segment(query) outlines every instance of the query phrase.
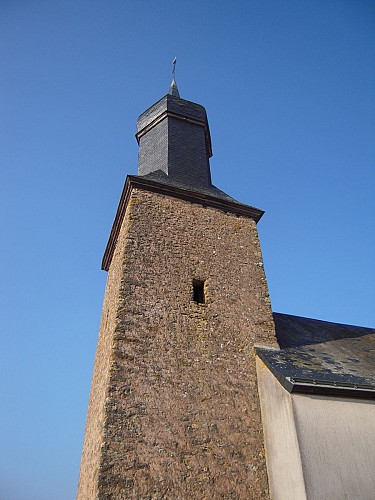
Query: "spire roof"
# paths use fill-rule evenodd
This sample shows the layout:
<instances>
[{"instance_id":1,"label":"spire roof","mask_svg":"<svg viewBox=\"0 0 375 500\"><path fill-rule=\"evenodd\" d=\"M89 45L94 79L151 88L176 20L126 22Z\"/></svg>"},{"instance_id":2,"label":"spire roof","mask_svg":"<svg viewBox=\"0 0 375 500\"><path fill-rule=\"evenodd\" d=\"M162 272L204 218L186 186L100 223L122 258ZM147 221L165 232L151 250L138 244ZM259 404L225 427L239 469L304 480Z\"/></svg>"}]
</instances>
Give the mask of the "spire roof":
<instances>
[{"instance_id":1,"label":"spire roof","mask_svg":"<svg viewBox=\"0 0 375 500\"><path fill-rule=\"evenodd\" d=\"M179 93L175 79L173 79L171 83L170 89L168 93L168 94L178 98L180 97Z\"/></svg>"}]
</instances>

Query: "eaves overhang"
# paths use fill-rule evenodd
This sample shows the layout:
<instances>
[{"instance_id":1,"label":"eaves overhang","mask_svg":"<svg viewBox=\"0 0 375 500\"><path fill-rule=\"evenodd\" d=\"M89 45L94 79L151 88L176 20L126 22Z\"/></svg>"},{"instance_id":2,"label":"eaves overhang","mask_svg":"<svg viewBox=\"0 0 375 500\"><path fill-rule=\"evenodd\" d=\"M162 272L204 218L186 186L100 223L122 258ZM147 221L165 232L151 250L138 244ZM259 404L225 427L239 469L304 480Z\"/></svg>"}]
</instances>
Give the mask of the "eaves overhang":
<instances>
[{"instance_id":1,"label":"eaves overhang","mask_svg":"<svg viewBox=\"0 0 375 500\"><path fill-rule=\"evenodd\" d=\"M273 349L268 349L256 347L256 354L262 361L285 389L290 393L310 394L334 397L368 399L375 399L375 386L361 382L355 383L345 382L341 380L334 381L330 380L325 380L321 378L304 378L285 373L278 369L275 363L272 362L273 355L278 353Z\"/></svg>"},{"instance_id":2,"label":"eaves overhang","mask_svg":"<svg viewBox=\"0 0 375 500\"><path fill-rule=\"evenodd\" d=\"M133 189L139 189L156 193L171 197L180 199L207 207L215 208L221 211L253 219L257 223L265 212L261 210L238 202L220 198L203 193L158 182L138 176L128 175L126 179L115 218L104 254L102 262L102 270L108 271L110 266L129 199Z\"/></svg>"}]
</instances>

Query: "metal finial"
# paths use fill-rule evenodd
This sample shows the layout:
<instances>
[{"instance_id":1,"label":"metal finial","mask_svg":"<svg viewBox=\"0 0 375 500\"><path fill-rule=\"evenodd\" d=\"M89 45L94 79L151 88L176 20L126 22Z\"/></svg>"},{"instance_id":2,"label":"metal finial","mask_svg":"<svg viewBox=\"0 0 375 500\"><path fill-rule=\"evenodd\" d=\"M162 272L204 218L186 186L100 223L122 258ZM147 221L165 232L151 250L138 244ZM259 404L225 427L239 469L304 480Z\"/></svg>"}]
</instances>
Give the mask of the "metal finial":
<instances>
[{"instance_id":1,"label":"metal finial","mask_svg":"<svg viewBox=\"0 0 375 500\"><path fill-rule=\"evenodd\" d=\"M175 79L176 71L176 57L175 57L172 62L173 68L172 73L173 75L173 79L170 87L169 94L170 95L177 97L180 97L179 93Z\"/></svg>"}]
</instances>

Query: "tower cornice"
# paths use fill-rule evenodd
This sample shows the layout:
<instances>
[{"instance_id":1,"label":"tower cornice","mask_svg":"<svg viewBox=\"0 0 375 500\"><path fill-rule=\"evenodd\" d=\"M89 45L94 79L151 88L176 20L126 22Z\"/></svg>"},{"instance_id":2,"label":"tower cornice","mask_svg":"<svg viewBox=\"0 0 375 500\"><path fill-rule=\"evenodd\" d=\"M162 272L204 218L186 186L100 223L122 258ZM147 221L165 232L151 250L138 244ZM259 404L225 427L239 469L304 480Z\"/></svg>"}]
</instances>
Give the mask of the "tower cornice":
<instances>
[{"instance_id":1,"label":"tower cornice","mask_svg":"<svg viewBox=\"0 0 375 500\"><path fill-rule=\"evenodd\" d=\"M172 185L132 175L128 175L125 182L116 214L107 245L104 254L102 262L102 270L108 271L111 263L121 227L132 190L137 189L153 192L166 196L176 198L206 207L215 208L224 212L232 213L240 216L252 219L257 223L265 212L254 207L231 200L224 199L200 192L193 191Z\"/></svg>"}]
</instances>

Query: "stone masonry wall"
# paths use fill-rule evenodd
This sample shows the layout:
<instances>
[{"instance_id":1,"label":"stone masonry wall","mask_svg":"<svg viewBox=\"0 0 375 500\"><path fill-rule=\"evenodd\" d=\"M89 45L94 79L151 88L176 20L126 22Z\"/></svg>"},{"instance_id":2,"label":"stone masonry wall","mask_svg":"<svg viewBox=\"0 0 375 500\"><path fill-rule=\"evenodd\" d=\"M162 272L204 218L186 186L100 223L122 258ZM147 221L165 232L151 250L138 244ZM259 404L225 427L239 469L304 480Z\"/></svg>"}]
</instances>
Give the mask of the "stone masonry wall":
<instances>
[{"instance_id":1,"label":"stone masonry wall","mask_svg":"<svg viewBox=\"0 0 375 500\"><path fill-rule=\"evenodd\" d=\"M127 224L124 222L114 254L107 280L97 347L86 422L86 427L83 447L77 496L77 500L87 500L97 498L98 492L98 479L102 453L104 425L106 414L105 404L108 393L111 365L113 361L112 351L114 339L113 334L117 324L117 320L120 288L122 276L122 268L123 254L126 247Z\"/></svg>"},{"instance_id":2,"label":"stone masonry wall","mask_svg":"<svg viewBox=\"0 0 375 500\"><path fill-rule=\"evenodd\" d=\"M255 342L270 346L276 344L273 322L256 225L253 220L146 191L133 190L109 274L92 389L80 480L79 499L121 500L126 498L149 499L256 499L269 498L253 346ZM193 302L193 279L205 280L206 304Z\"/></svg>"}]
</instances>

